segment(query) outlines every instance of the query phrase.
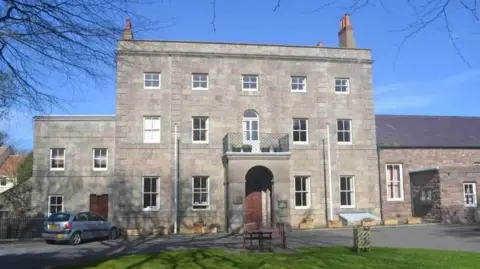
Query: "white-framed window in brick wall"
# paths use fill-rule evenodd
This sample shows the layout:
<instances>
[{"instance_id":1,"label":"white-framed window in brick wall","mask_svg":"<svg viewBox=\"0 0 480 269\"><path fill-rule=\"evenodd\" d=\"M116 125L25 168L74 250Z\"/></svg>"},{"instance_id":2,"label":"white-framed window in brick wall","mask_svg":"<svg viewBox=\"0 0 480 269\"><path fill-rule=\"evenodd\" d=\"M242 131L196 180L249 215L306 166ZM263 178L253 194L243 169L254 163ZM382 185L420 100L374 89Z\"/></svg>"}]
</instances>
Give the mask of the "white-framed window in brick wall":
<instances>
[{"instance_id":1,"label":"white-framed window in brick wall","mask_svg":"<svg viewBox=\"0 0 480 269\"><path fill-rule=\"evenodd\" d=\"M404 201L403 175L402 164L386 164L386 175L387 197L387 201Z\"/></svg>"},{"instance_id":2,"label":"white-framed window in brick wall","mask_svg":"<svg viewBox=\"0 0 480 269\"><path fill-rule=\"evenodd\" d=\"M194 116L196 117L192 117L192 142L195 143L208 143L209 141L209 119L210 118L206 117Z\"/></svg>"},{"instance_id":3,"label":"white-framed window in brick wall","mask_svg":"<svg viewBox=\"0 0 480 269\"><path fill-rule=\"evenodd\" d=\"M464 194L464 201L465 207L477 207L477 188L476 183L472 183L465 183L463 184Z\"/></svg>"},{"instance_id":4,"label":"white-framed window in brick wall","mask_svg":"<svg viewBox=\"0 0 480 269\"><path fill-rule=\"evenodd\" d=\"M106 171L108 168L108 149L106 148L97 148L93 149L93 170L96 171Z\"/></svg>"},{"instance_id":5,"label":"white-framed window in brick wall","mask_svg":"<svg viewBox=\"0 0 480 269\"><path fill-rule=\"evenodd\" d=\"M160 89L161 87L161 74L159 73L147 72L149 73L144 73L144 89Z\"/></svg>"},{"instance_id":6,"label":"white-framed window in brick wall","mask_svg":"<svg viewBox=\"0 0 480 269\"><path fill-rule=\"evenodd\" d=\"M340 176L340 207L343 208L355 208L355 181L354 176Z\"/></svg>"},{"instance_id":7,"label":"white-framed window in brick wall","mask_svg":"<svg viewBox=\"0 0 480 269\"><path fill-rule=\"evenodd\" d=\"M57 194L53 195L49 195L48 198L48 215L55 213L64 211L64 196L62 195Z\"/></svg>"},{"instance_id":8,"label":"white-framed window in brick wall","mask_svg":"<svg viewBox=\"0 0 480 269\"><path fill-rule=\"evenodd\" d=\"M338 119L337 122L337 143L340 144L351 144L352 142L352 121L349 119Z\"/></svg>"},{"instance_id":9,"label":"white-framed window in brick wall","mask_svg":"<svg viewBox=\"0 0 480 269\"><path fill-rule=\"evenodd\" d=\"M296 176L294 177L295 183L295 208L299 209L303 209L311 207L310 206L310 177L308 176Z\"/></svg>"},{"instance_id":10,"label":"white-framed window in brick wall","mask_svg":"<svg viewBox=\"0 0 480 269\"><path fill-rule=\"evenodd\" d=\"M210 206L210 185L209 187L210 180L208 176L193 176L192 179L192 208L195 210L208 210Z\"/></svg>"},{"instance_id":11,"label":"white-framed window in brick wall","mask_svg":"<svg viewBox=\"0 0 480 269\"><path fill-rule=\"evenodd\" d=\"M296 144L307 144L308 142L308 119L302 118L294 118L292 123L293 135L293 142Z\"/></svg>"},{"instance_id":12,"label":"white-framed window in brick wall","mask_svg":"<svg viewBox=\"0 0 480 269\"><path fill-rule=\"evenodd\" d=\"M65 148L51 148L50 151L50 170L55 171L63 171L65 168Z\"/></svg>"},{"instance_id":13,"label":"white-framed window in brick wall","mask_svg":"<svg viewBox=\"0 0 480 269\"><path fill-rule=\"evenodd\" d=\"M198 73L193 73L192 76L192 89L195 90L208 90L208 74Z\"/></svg>"},{"instance_id":14,"label":"white-framed window in brick wall","mask_svg":"<svg viewBox=\"0 0 480 269\"><path fill-rule=\"evenodd\" d=\"M291 91L294 92L306 92L306 77L304 76L292 76L291 79Z\"/></svg>"},{"instance_id":15,"label":"white-framed window in brick wall","mask_svg":"<svg viewBox=\"0 0 480 269\"><path fill-rule=\"evenodd\" d=\"M160 143L161 139L161 118L158 116L145 116L143 119L143 133L144 143Z\"/></svg>"},{"instance_id":16,"label":"white-framed window in brick wall","mask_svg":"<svg viewBox=\"0 0 480 269\"><path fill-rule=\"evenodd\" d=\"M142 182L142 206L144 211L152 211L159 210L160 208L160 178L158 177L143 177Z\"/></svg>"},{"instance_id":17,"label":"white-framed window in brick wall","mask_svg":"<svg viewBox=\"0 0 480 269\"><path fill-rule=\"evenodd\" d=\"M335 78L335 93L343 94L347 94L350 93L350 80L347 78Z\"/></svg>"},{"instance_id":18,"label":"white-framed window in brick wall","mask_svg":"<svg viewBox=\"0 0 480 269\"><path fill-rule=\"evenodd\" d=\"M258 79L258 75L243 75L242 78L242 87L243 91L258 91L259 85L258 86L259 81Z\"/></svg>"}]
</instances>

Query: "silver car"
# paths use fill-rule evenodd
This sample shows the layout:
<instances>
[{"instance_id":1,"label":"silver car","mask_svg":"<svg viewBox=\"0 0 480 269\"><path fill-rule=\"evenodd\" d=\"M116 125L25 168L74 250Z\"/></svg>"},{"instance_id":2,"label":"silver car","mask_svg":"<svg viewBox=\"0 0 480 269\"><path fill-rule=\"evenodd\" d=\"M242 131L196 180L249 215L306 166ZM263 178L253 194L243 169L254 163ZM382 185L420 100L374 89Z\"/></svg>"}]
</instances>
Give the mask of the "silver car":
<instances>
[{"instance_id":1,"label":"silver car","mask_svg":"<svg viewBox=\"0 0 480 269\"><path fill-rule=\"evenodd\" d=\"M50 215L44 223L42 238L49 244L61 241L68 242L73 245L78 245L84 240L102 238L115 239L117 236L117 229L115 225L109 221L105 220L102 216L92 212L58 212Z\"/></svg>"}]
</instances>

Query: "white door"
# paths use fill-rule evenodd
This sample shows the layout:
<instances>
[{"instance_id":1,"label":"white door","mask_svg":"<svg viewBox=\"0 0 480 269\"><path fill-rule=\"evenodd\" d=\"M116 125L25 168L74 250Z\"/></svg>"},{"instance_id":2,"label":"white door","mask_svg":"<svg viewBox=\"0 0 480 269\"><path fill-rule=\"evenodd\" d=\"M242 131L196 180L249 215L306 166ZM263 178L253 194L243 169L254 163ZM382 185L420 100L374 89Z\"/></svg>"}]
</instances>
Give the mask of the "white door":
<instances>
[{"instance_id":1,"label":"white door","mask_svg":"<svg viewBox=\"0 0 480 269\"><path fill-rule=\"evenodd\" d=\"M259 120L255 118L244 118L243 125L243 143L247 145L251 145L252 147L252 152L259 152L260 150L259 145Z\"/></svg>"}]
</instances>

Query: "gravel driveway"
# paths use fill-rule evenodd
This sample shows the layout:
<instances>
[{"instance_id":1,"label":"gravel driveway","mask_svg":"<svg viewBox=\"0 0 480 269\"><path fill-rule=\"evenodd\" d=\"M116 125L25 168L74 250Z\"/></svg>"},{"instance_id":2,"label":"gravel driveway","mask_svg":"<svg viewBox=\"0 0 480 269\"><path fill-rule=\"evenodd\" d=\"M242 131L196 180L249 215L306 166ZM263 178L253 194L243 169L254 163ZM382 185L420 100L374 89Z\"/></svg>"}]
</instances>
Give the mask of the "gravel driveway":
<instances>
[{"instance_id":1,"label":"gravel driveway","mask_svg":"<svg viewBox=\"0 0 480 269\"><path fill-rule=\"evenodd\" d=\"M79 246L61 245L48 245L41 241L34 241L0 242L0 262L2 268L15 269L29 269L44 268L48 266L60 265L96 259L100 259L110 256L138 253L160 252L167 250L210 248L223 248L233 251L241 251L241 236L218 235L203 236L172 236L164 238L141 238L143 239L105 241L85 243ZM372 245L377 246L423 248L458 250L480 252L480 226L451 226L429 225L427 226L384 228L373 228L372 233ZM352 246L352 229L347 229L332 230L296 231L288 233L287 248L294 248L302 246L326 246L337 245Z\"/></svg>"}]
</instances>

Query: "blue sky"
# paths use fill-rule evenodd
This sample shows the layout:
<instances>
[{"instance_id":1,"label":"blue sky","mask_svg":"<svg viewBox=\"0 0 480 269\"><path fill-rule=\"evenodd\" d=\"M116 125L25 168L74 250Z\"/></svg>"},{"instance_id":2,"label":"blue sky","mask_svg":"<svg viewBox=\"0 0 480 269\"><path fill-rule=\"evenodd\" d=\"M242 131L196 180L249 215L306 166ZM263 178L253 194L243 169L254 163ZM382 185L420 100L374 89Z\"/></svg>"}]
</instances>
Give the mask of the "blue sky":
<instances>
[{"instance_id":1,"label":"blue sky","mask_svg":"<svg viewBox=\"0 0 480 269\"><path fill-rule=\"evenodd\" d=\"M357 47L371 48L374 60L373 73L376 113L393 114L468 115L480 115L480 109L478 105L480 76L480 55L476 47L480 40L480 29L469 13L458 4L453 4L448 11L448 20L452 37L470 65L466 64L458 55L449 37L443 16L414 36L403 46L397 59L398 47L407 33L398 31L416 20L405 1L394 1L384 7L370 6L356 11L351 15ZM342 4L314 11L320 4L329 1L307 0L298 1L282 0L279 10L272 12L278 0L217 0L215 21L216 31L212 30L213 8L211 0L191 0L173 1L157 1L153 4L134 7L149 19L164 21L164 26L149 32L136 33L135 38L257 43L313 45L322 40L326 46L338 46L337 35L340 17L346 12L345 5L354 1L338 1ZM50 114L115 114L115 78L113 70L108 70L112 75L101 84L97 84L86 82L76 88L75 92L67 91L59 91L59 96L75 96L78 102L66 104L64 109L56 108L51 109ZM10 143L25 149L31 149L33 145L33 126L32 115L24 111L13 111L11 118L0 123L0 128L8 132L11 137ZM134 32L136 22L132 21Z\"/></svg>"}]
</instances>

